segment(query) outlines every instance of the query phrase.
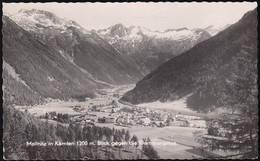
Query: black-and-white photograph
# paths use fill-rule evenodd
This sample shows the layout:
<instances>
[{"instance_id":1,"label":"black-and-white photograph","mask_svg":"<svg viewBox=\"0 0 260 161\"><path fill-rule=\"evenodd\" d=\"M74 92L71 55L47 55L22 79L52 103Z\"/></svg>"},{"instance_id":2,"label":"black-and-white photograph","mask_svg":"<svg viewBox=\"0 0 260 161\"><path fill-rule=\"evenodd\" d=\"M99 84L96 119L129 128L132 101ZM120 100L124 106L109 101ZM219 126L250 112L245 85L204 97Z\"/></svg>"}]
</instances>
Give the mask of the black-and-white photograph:
<instances>
[{"instance_id":1,"label":"black-and-white photograph","mask_svg":"<svg viewBox=\"0 0 260 161\"><path fill-rule=\"evenodd\" d=\"M258 61L257 2L127 2L121 3L84 2L72 3L2 3L2 71L3 149L3 160L127 160L172 159L258 159Z\"/></svg>"}]
</instances>

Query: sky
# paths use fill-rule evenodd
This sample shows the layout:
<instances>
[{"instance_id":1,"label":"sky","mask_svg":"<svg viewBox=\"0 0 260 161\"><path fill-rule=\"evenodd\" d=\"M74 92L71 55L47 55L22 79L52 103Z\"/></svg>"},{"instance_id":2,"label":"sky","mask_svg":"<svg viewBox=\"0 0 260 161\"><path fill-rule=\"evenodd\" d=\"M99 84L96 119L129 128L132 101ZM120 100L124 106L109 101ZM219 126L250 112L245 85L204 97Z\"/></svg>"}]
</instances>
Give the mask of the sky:
<instances>
[{"instance_id":1,"label":"sky","mask_svg":"<svg viewBox=\"0 0 260 161\"><path fill-rule=\"evenodd\" d=\"M135 3L3 3L3 13L15 14L21 9L39 9L49 11L54 13L58 16L64 18L76 21L82 26L89 30L94 29L104 29L116 24L120 23L128 27L132 25L145 27L155 31L163 31L167 29L174 29L186 27L190 29L197 28L204 28L211 25L215 25L217 27L222 27L228 24L232 24L238 21L247 12L256 8L258 3L254 2L206 2L200 3L196 2L188 3L170 2L150 3L139 2Z\"/></svg>"}]
</instances>

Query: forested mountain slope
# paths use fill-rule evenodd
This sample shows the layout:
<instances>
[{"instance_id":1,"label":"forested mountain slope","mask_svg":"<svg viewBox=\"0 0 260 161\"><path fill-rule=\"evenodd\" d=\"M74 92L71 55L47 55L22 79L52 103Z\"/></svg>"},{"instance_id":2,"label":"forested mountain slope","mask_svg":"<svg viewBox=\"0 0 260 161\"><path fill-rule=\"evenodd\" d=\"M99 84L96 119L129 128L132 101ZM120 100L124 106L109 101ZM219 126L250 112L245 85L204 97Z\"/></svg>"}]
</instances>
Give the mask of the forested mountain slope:
<instances>
[{"instance_id":1,"label":"forested mountain slope","mask_svg":"<svg viewBox=\"0 0 260 161\"><path fill-rule=\"evenodd\" d=\"M139 80L143 77L142 73L131 59L127 59L120 54L117 50L95 33L90 32L80 26L77 22L61 18L50 12L41 10L32 9L30 10L20 10L18 14L12 15L9 17L22 28L28 32L36 39L41 43L47 48L51 48L55 50L59 54L79 68L87 72L91 75L96 79L109 83L114 84L121 84L134 83Z\"/></svg>"},{"instance_id":2,"label":"forested mountain slope","mask_svg":"<svg viewBox=\"0 0 260 161\"><path fill-rule=\"evenodd\" d=\"M27 84L28 87L40 95L44 97L62 98L71 97L75 95L84 95L89 96L93 95L93 89L97 87L102 87L104 84L96 82L90 75L86 74L59 54L57 51L52 48L49 48L36 39L29 33L14 23L9 17L3 16L2 20L3 22L3 59L6 65L12 68L16 75L19 75L20 79ZM8 76L4 77L4 79L7 78L3 83L8 82ZM9 86L6 88L11 88L11 85L4 84L4 86ZM17 87L12 87L12 91ZM10 71L7 67L6 72ZM6 75L5 71L3 75Z\"/></svg>"},{"instance_id":3,"label":"forested mountain slope","mask_svg":"<svg viewBox=\"0 0 260 161\"><path fill-rule=\"evenodd\" d=\"M12 102L12 104L23 105L30 105L42 103L44 100L44 98L40 95L25 84L20 81L17 80L9 74L7 70L4 68L2 73L3 83L2 90L3 88L3 101L4 101Z\"/></svg>"},{"instance_id":4,"label":"forested mountain slope","mask_svg":"<svg viewBox=\"0 0 260 161\"><path fill-rule=\"evenodd\" d=\"M231 96L233 93L227 90L233 84L242 81L246 73L250 80L242 82L244 86L253 91L257 90L257 11L256 9L245 14L241 20L215 36L197 45L190 50L172 59L159 67L154 71L149 74L138 83L134 89L126 93L121 99L135 104L146 102L152 102L158 100L165 101L178 99L190 94L191 94L187 101L189 107L193 109L206 111L210 108L225 106L225 99ZM234 99L238 103L242 101L236 96Z\"/></svg>"}]
</instances>

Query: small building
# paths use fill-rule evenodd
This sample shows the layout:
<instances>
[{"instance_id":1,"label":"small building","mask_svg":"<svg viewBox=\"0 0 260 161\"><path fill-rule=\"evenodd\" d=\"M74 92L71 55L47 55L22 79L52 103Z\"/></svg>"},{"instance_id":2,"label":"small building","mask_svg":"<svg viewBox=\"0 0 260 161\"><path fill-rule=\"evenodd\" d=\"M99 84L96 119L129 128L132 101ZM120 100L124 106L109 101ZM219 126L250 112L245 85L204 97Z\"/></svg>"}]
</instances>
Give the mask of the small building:
<instances>
[{"instance_id":1,"label":"small building","mask_svg":"<svg viewBox=\"0 0 260 161\"><path fill-rule=\"evenodd\" d=\"M164 121L161 121L159 127L165 127L166 126Z\"/></svg>"},{"instance_id":2,"label":"small building","mask_svg":"<svg viewBox=\"0 0 260 161\"><path fill-rule=\"evenodd\" d=\"M152 124L153 128L155 126L160 127L164 127L165 126L165 122L161 121L153 121Z\"/></svg>"},{"instance_id":3,"label":"small building","mask_svg":"<svg viewBox=\"0 0 260 161\"><path fill-rule=\"evenodd\" d=\"M90 126L94 126L95 124L90 120L86 120L85 123L85 125Z\"/></svg>"},{"instance_id":4,"label":"small building","mask_svg":"<svg viewBox=\"0 0 260 161\"><path fill-rule=\"evenodd\" d=\"M129 116L127 115L125 116L119 116L116 120L117 123L129 124L130 122Z\"/></svg>"},{"instance_id":5,"label":"small building","mask_svg":"<svg viewBox=\"0 0 260 161\"><path fill-rule=\"evenodd\" d=\"M91 108L91 111L98 112L102 111L101 110L101 107L99 107L95 105Z\"/></svg>"},{"instance_id":6,"label":"small building","mask_svg":"<svg viewBox=\"0 0 260 161\"><path fill-rule=\"evenodd\" d=\"M185 124L185 122L183 121L177 121L177 120L173 122L172 125L175 126L184 126Z\"/></svg>"},{"instance_id":7,"label":"small building","mask_svg":"<svg viewBox=\"0 0 260 161\"><path fill-rule=\"evenodd\" d=\"M117 123L122 122L123 122L123 116L119 116L116 120Z\"/></svg>"},{"instance_id":8,"label":"small building","mask_svg":"<svg viewBox=\"0 0 260 161\"><path fill-rule=\"evenodd\" d=\"M150 113L150 111L147 107L146 109L146 113Z\"/></svg>"},{"instance_id":9,"label":"small building","mask_svg":"<svg viewBox=\"0 0 260 161\"><path fill-rule=\"evenodd\" d=\"M144 117L146 118L140 118L138 122L141 124L148 126L146 125L150 125L151 121L150 118Z\"/></svg>"},{"instance_id":10,"label":"small building","mask_svg":"<svg viewBox=\"0 0 260 161\"><path fill-rule=\"evenodd\" d=\"M136 125L136 122L132 120L128 123L131 125Z\"/></svg>"},{"instance_id":11,"label":"small building","mask_svg":"<svg viewBox=\"0 0 260 161\"><path fill-rule=\"evenodd\" d=\"M129 116L128 115L123 117L123 121L125 124L129 124Z\"/></svg>"},{"instance_id":12,"label":"small building","mask_svg":"<svg viewBox=\"0 0 260 161\"><path fill-rule=\"evenodd\" d=\"M105 117L105 123L114 123L115 122L115 118L113 117Z\"/></svg>"},{"instance_id":13,"label":"small building","mask_svg":"<svg viewBox=\"0 0 260 161\"><path fill-rule=\"evenodd\" d=\"M119 98L119 94L118 93L114 93L113 96L114 97L115 97Z\"/></svg>"},{"instance_id":14,"label":"small building","mask_svg":"<svg viewBox=\"0 0 260 161\"><path fill-rule=\"evenodd\" d=\"M206 128L207 127L206 124L205 120L191 120L190 122L190 126L193 127L202 128Z\"/></svg>"},{"instance_id":15,"label":"small building","mask_svg":"<svg viewBox=\"0 0 260 161\"><path fill-rule=\"evenodd\" d=\"M105 118L98 118L98 122L101 123L105 123Z\"/></svg>"},{"instance_id":16,"label":"small building","mask_svg":"<svg viewBox=\"0 0 260 161\"><path fill-rule=\"evenodd\" d=\"M113 100L112 103L111 103L114 108L118 108L118 102L115 100Z\"/></svg>"},{"instance_id":17,"label":"small building","mask_svg":"<svg viewBox=\"0 0 260 161\"><path fill-rule=\"evenodd\" d=\"M85 124L88 126L94 126L96 124L92 122L89 122Z\"/></svg>"},{"instance_id":18,"label":"small building","mask_svg":"<svg viewBox=\"0 0 260 161\"><path fill-rule=\"evenodd\" d=\"M92 116L98 116L96 114L90 113L87 115Z\"/></svg>"},{"instance_id":19,"label":"small building","mask_svg":"<svg viewBox=\"0 0 260 161\"><path fill-rule=\"evenodd\" d=\"M57 120L57 116L53 116L52 118L53 120Z\"/></svg>"},{"instance_id":20,"label":"small building","mask_svg":"<svg viewBox=\"0 0 260 161\"><path fill-rule=\"evenodd\" d=\"M111 113L115 113L116 112L114 108L112 108Z\"/></svg>"},{"instance_id":21,"label":"small building","mask_svg":"<svg viewBox=\"0 0 260 161\"><path fill-rule=\"evenodd\" d=\"M168 120L168 115L166 114L161 114L160 119L160 121L162 121L166 122L167 118Z\"/></svg>"},{"instance_id":22,"label":"small building","mask_svg":"<svg viewBox=\"0 0 260 161\"><path fill-rule=\"evenodd\" d=\"M98 118L98 122L103 123L114 123L115 122L115 118L113 117L105 117L105 116L101 118Z\"/></svg>"},{"instance_id":23,"label":"small building","mask_svg":"<svg viewBox=\"0 0 260 161\"><path fill-rule=\"evenodd\" d=\"M175 117L180 120L183 119L196 120L202 119L200 117L196 116L187 115L177 114Z\"/></svg>"}]
</instances>

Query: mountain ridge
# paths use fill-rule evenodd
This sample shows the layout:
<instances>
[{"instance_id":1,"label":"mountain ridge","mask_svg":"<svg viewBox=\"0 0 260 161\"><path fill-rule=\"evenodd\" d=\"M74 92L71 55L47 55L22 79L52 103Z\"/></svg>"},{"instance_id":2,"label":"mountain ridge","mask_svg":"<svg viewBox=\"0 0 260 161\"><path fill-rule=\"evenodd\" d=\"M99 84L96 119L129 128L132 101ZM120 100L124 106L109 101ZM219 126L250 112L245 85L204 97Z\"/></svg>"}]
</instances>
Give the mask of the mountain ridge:
<instances>
[{"instance_id":1,"label":"mountain ridge","mask_svg":"<svg viewBox=\"0 0 260 161\"><path fill-rule=\"evenodd\" d=\"M32 89L44 97L63 98L74 95L70 93L93 95L93 88L105 86L101 83L96 83L94 79L84 74L75 66L71 63L65 60L57 51L52 48L48 48L29 33L20 27L14 22L9 18L3 15L2 19L3 23L3 60L7 63L14 69L15 73L19 74L22 80Z\"/></svg>"},{"instance_id":2,"label":"mountain ridge","mask_svg":"<svg viewBox=\"0 0 260 161\"><path fill-rule=\"evenodd\" d=\"M163 32L153 31L147 28L138 26L138 27L134 26L126 27L122 24L117 24L105 29L101 29L94 32L99 35L104 39L110 44L116 48L117 50L128 58L132 58L136 63L139 67L141 71L147 74L152 71L157 67L171 58L180 54L189 49L195 45L211 37L209 33L201 29L197 30L190 30L186 28L174 29L170 29Z\"/></svg>"},{"instance_id":3,"label":"mountain ridge","mask_svg":"<svg viewBox=\"0 0 260 161\"><path fill-rule=\"evenodd\" d=\"M96 34L92 32L88 31L82 27L77 23L73 21L60 18L51 13L50 12L32 9L33 10L22 10L17 14L11 16L10 18L13 20L21 27L32 34L34 37L49 48L55 48L64 58L73 63L77 66L85 70L96 79L100 80L107 83L114 84L123 84L134 83L142 77L144 77L142 73L131 59L127 59L120 54L114 47L109 44Z\"/></svg>"},{"instance_id":4,"label":"mountain ridge","mask_svg":"<svg viewBox=\"0 0 260 161\"><path fill-rule=\"evenodd\" d=\"M131 91L127 92L121 99L121 100L130 102L136 104L146 102L152 102L158 100L163 101L180 99L186 95L192 94L187 101L189 107L198 110L206 110L213 106L219 107L223 105L221 102L223 95L223 91L228 85L225 79L236 81L236 79L231 76L233 72L228 68L236 70L235 66L239 63L238 59L243 59L240 57L245 57L249 54L250 59L248 58L252 63L254 68L256 68L257 45L256 30L257 23L256 18L257 12L254 10L244 15L242 19L235 24L213 37L198 44L194 47L181 55L177 56L160 66L137 83L135 88Z\"/></svg>"}]
</instances>

